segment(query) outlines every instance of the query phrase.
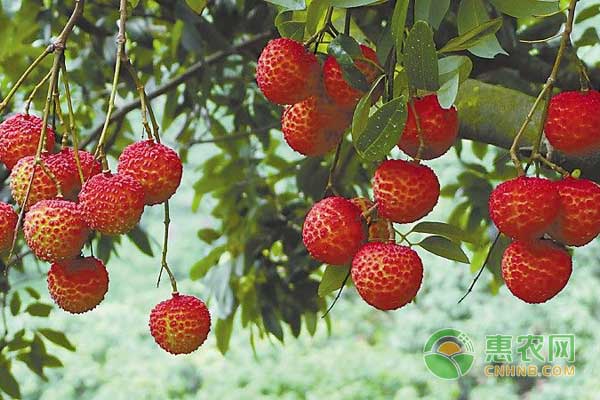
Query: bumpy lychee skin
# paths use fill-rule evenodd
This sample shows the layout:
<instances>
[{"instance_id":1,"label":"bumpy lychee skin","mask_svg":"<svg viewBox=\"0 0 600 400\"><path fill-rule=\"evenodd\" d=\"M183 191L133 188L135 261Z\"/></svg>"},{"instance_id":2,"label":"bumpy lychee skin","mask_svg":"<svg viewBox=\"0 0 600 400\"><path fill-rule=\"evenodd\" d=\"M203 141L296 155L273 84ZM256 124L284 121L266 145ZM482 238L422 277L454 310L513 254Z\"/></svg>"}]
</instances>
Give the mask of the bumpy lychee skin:
<instances>
[{"instance_id":1,"label":"bumpy lychee skin","mask_svg":"<svg viewBox=\"0 0 600 400\"><path fill-rule=\"evenodd\" d=\"M495 188L489 197L489 212L492 220L500 231L511 238L521 240L529 240L539 238L548 230L555 219L558 212L560 201L558 193L553 183L547 179L532 177L519 177L502 183Z\"/></svg>"},{"instance_id":2,"label":"bumpy lychee skin","mask_svg":"<svg viewBox=\"0 0 600 400\"><path fill-rule=\"evenodd\" d=\"M361 247L352 261L351 274L354 283L360 295L367 303L380 310L394 310L407 304L415 297L421 285L423 274L423 268L421 260L417 253L408 247L392 243L370 242Z\"/></svg>"},{"instance_id":3,"label":"bumpy lychee skin","mask_svg":"<svg viewBox=\"0 0 600 400\"><path fill-rule=\"evenodd\" d=\"M384 242L389 240L390 236L393 236L393 228L389 220L378 215L374 212L372 212L366 217L366 221L368 228L368 241L377 241ZM359 207L359 208L363 214L374 208L374 204L370 199L362 197L358 197L351 199L352 203Z\"/></svg>"},{"instance_id":4,"label":"bumpy lychee skin","mask_svg":"<svg viewBox=\"0 0 600 400\"><path fill-rule=\"evenodd\" d=\"M81 250L89 235L89 229L83 218L81 211L75 203L64 200L43 200L34 205L25 215L23 229L26 242L37 258L50 262L72 259L80 255Z\"/></svg>"},{"instance_id":5,"label":"bumpy lychee skin","mask_svg":"<svg viewBox=\"0 0 600 400\"><path fill-rule=\"evenodd\" d=\"M563 92L553 97L550 104L545 129L547 139L554 148L570 155L585 155L600 152L600 92L595 90L575 91Z\"/></svg>"},{"instance_id":6,"label":"bumpy lychee skin","mask_svg":"<svg viewBox=\"0 0 600 400\"><path fill-rule=\"evenodd\" d=\"M64 261L52 264L47 277L48 290L52 298L59 307L65 311L77 314L87 312L93 309L102 302L108 290L109 280L108 273L106 268L102 261L93 257L87 257Z\"/></svg>"},{"instance_id":7,"label":"bumpy lychee skin","mask_svg":"<svg viewBox=\"0 0 600 400\"><path fill-rule=\"evenodd\" d=\"M49 157L56 163L61 163L65 169L70 172L65 183L64 181L62 190L65 198L76 199L78 193L81 189L81 180L77 166L74 148L64 148L59 152ZM102 167L100 162L90 153L84 150L78 150L79 161L84 182L88 180L92 176L96 175L102 172Z\"/></svg>"},{"instance_id":8,"label":"bumpy lychee skin","mask_svg":"<svg viewBox=\"0 0 600 400\"><path fill-rule=\"evenodd\" d=\"M303 241L308 251L312 257L321 262L333 265L341 265L348 264L361 245L367 238L366 229L362 221L360 209L349 200L341 197L329 197L318 202L310 209L305 219L302 232Z\"/></svg>"},{"instance_id":9,"label":"bumpy lychee skin","mask_svg":"<svg viewBox=\"0 0 600 400\"><path fill-rule=\"evenodd\" d=\"M373 184L374 196L378 206L378 214L394 222L405 223L417 221L431 212L437 203L440 195L440 185L437 177L433 171L425 165L399 160L387 160L380 164L374 175Z\"/></svg>"},{"instance_id":10,"label":"bumpy lychee skin","mask_svg":"<svg viewBox=\"0 0 600 400\"><path fill-rule=\"evenodd\" d=\"M18 205L22 205L25 199L31 176L35 167L35 174L27 204L25 209L29 209L33 205L42 200L53 199L57 197L58 193L57 186L50 176L40 166L36 166L34 156L28 156L21 159L15 166L11 172L10 177L10 184L12 195ZM43 154L41 158L44 165L47 169L61 185L61 188L65 194L72 192L76 177L70 169L68 164L63 160L52 155Z\"/></svg>"},{"instance_id":11,"label":"bumpy lychee skin","mask_svg":"<svg viewBox=\"0 0 600 400\"><path fill-rule=\"evenodd\" d=\"M354 88L344 79L341 67L334 56L328 56L323 67L323 80L327 95L340 107L348 110L352 110L364 94L361 90ZM369 60L375 64L375 65L365 60L356 60L355 65L359 71L361 71L365 77L368 84L372 84L381 73L379 69L375 66L379 64L375 51L367 46L360 45L361 50L364 58Z\"/></svg>"},{"instance_id":12,"label":"bumpy lychee skin","mask_svg":"<svg viewBox=\"0 0 600 400\"><path fill-rule=\"evenodd\" d=\"M174 293L171 299L166 300L156 305L151 312L149 326L152 335L159 346L168 352L175 355L180 354L188 354L196 350L203 344L207 337L211 326L211 317L209 311L204 303L199 299L193 296L185 295Z\"/></svg>"},{"instance_id":13,"label":"bumpy lychee skin","mask_svg":"<svg viewBox=\"0 0 600 400\"><path fill-rule=\"evenodd\" d=\"M501 265L503 278L513 295L528 303L543 303L555 296L566 286L572 271L572 259L566 250L550 241L544 240L536 240L527 242L517 241L510 244L504 252Z\"/></svg>"},{"instance_id":14,"label":"bumpy lychee skin","mask_svg":"<svg viewBox=\"0 0 600 400\"><path fill-rule=\"evenodd\" d=\"M567 178L554 183L559 195L560 201L558 215L549 232L553 239L563 244L571 246L582 246L590 242L600 234L600 186L594 182L586 179Z\"/></svg>"},{"instance_id":15,"label":"bumpy lychee skin","mask_svg":"<svg viewBox=\"0 0 600 400\"><path fill-rule=\"evenodd\" d=\"M142 186L145 192L145 205L151 205L162 203L169 199L176 191L180 184L183 170L182 163L177 153L170 148L153 140L146 140L140 142L134 143L126 147L119 158L118 171L121 174L126 174L135 178Z\"/></svg>"},{"instance_id":16,"label":"bumpy lychee skin","mask_svg":"<svg viewBox=\"0 0 600 400\"><path fill-rule=\"evenodd\" d=\"M37 149L43 123L42 119L32 115L22 114L15 114L0 124L0 162L4 163L9 170L13 168L20 159L24 157L34 155ZM45 149L52 152L55 142L54 131L48 126Z\"/></svg>"},{"instance_id":17,"label":"bumpy lychee skin","mask_svg":"<svg viewBox=\"0 0 600 400\"><path fill-rule=\"evenodd\" d=\"M305 49L302 43L288 38L279 38L270 41L263 50L257 63L256 78L259 88L268 100L277 104L287 105L297 103L317 93L320 83L320 65L315 55Z\"/></svg>"},{"instance_id":18,"label":"bumpy lychee skin","mask_svg":"<svg viewBox=\"0 0 600 400\"><path fill-rule=\"evenodd\" d=\"M14 233L15 228L17 224L18 217L14 210L12 206L4 202L0 202L0 254L1 254L9 250L12 244Z\"/></svg>"},{"instance_id":19,"label":"bumpy lychee skin","mask_svg":"<svg viewBox=\"0 0 600 400\"><path fill-rule=\"evenodd\" d=\"M140 220L144 207L144 190L140 183L131 176L106 172L92 177L85 184L79 195L79 203L85 220L92 229L106 235L116 235L128 233Z\"/></svg>"},{"instance_id":20,"label":"bumpy lychee skin","mask_svg":"<svg viewBox=\"0 0 600 400\"><path fill-rule=\"evenodd\" d=\"M300 153L307 156L321 156L335 148L343 133L350 123L350 116L325 99L316 96L312 96L305 100L287 108L282 115L282 130L286 141L291 148Z\"/></svg>"},{"instance_id":21,"label":"bumpy lychee skin","mask_svg":"<svg viewBox=\"0 0 600 400\"><path fill-rule=\"evenodd\" d=\"M418 117L423 143L423 148L420 157L421 159L430 160L441 156L446 153L456 140L459 126L458 121L458 113L454 106L448 109L443 109L440 105L436 94L432 94L414 101L414 108ZM417 121L413 109L409 104L407 121L398 145L399 148L412 157L417 157L420 142Z\"/></svg>"}]
</instances>

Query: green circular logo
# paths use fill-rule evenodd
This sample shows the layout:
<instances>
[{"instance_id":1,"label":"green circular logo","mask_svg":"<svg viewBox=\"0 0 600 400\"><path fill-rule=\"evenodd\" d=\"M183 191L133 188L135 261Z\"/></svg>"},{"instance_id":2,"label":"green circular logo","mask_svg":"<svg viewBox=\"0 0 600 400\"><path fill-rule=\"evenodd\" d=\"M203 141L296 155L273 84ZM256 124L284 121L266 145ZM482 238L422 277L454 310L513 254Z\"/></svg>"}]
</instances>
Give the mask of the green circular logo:
<instances>
[{"instance_id":1,"label":"green circular logo","mask_svg":"<svg viewBox=\"0 0 600 400\"><path fill-rule=\"evenodd\" d=\"M474 362L474 349L471 339L464 333L455 329L447 328L436 331L430 336L423 348L423 355L425 363L430 372L442 379L453 380L465 375L469 372Z\"/></svg>"}]
</instances>

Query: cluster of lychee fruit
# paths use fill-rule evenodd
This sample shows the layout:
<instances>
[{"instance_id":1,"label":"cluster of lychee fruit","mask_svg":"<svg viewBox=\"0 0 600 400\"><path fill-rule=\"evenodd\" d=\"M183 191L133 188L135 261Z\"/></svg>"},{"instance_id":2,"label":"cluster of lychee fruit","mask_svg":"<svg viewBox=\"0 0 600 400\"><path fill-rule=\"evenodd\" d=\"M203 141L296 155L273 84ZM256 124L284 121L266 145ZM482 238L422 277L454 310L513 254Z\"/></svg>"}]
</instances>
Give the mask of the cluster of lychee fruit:
<instances>
[{"instance_id":1,"label":"cluster of lychee fruit","mask_svg":"<svg viewBox=\"0 0 600 400\"><path fill-rule=\"evenodd\" d=\"M386 160L379 165L373 179L374 202L366 198L347 199L339 196L328 197L314 204L305 218L302 234L304 243L311 256L320 262L338 266L351 264L351 277L361 297L368 303L381 310L397 309L412 301L421 286L423 267L420 257L413 249L396 243L393 223L409 223L417 221L430 213L438 201L440 193L439 181L432 169L420 163L420 159L432 159L445 154L457 138L458 122L456 108L445 109L441 107L435 94L430 94L412 101L398 147L414 159L410 161L400 160ZM295 150L307 156L320 156L332 150L341 139L350 122L352 113L364 92L351 86L345 79L341 67L334 57L328 56L321 67L318 58L297 41L280 37L269 42L260 56L257 67L257 83L265 97L272 102L286 106L282 118L282 129L286 141ZM355 60L355 65L370 85L381 73L375 52L369 47L360 45L363 57Z\"/></svg>"},{"instance_id":2,"label":"cluster of lychee fruit","mask_svg":"<svg viewBox=\"0 0 600 400\"><path fill-rule=\"evenodd\" d=\"M47 279L49 293L58 306L67 312L82 313L92 310L104 299L109 283L108 272L102 260L94 257L82 257L82 249L93 231L106 235L119 235L127 233L138 224L145 207L165 202L175 193L181 182L183 168L181 160L174 150L152 139L140 141L127 146L120 155L118 162L118 172L103 171L101 163L90 152L64 147L59 152L53 153L55 142L54 131L48 126L44 149L38 161L35 156L44 121L34 115L17 114L0 123L0 160L10 172L10 188L16 204L24 208L23 230L26 243L38 259L51 263ZM174 354L191 352L204 343L210 328L210 317L206 306L197 298L174 293L172 298L157 305L151 313L150 322L151 333L162 348ZM19 218L11 205L0 202L0 252L7 252L12 246Z\"/></svg>"},{"instance_id":3,"label":"cluster of lychee fruit","mask_svg":"<svg viewBox=\"0 0 600 400\"><path fill-rule=\"evenodd\" d=\"M519 298L529 303L542 303L552 298L565 287L572 273L572 258L565 246L585 246L600 234L600 186L592 181L569 176L557 181L536 177L521 176L500 184L492 193L489 200L490 216L500 232L513 239L503 255L502 264L502 275L510 291ZM589 90L578 92L564 92L552 97L545 127L545 134L551 145L565 154L579 156L600 152L600 92Z\"/></svg>"}]
</instances>

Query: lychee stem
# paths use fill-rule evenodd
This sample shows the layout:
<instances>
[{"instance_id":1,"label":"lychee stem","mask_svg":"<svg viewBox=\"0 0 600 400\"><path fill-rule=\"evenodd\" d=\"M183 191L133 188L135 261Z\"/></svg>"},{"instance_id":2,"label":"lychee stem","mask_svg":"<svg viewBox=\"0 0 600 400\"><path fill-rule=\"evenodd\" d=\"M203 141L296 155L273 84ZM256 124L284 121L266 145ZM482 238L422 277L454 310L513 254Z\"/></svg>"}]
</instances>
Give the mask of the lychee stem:
<instances>
[{"instance_id":1,"label":"lychee stem","mask_svg":"<svg viewBox=\"0 0 600 400\"><path fill-rule=\"evenodd\" d=\"M322 316L321 318L326 318L329 313L333 308L339 299L344 288L349 278L351 273L351 269L349 269L333 301Z\"/></svg>"},{"instance_id":2,"label":"lychee stem","mask_svg":"<svg viewBox=\"0 0 600 400\"><path fill-rule=\"evenodd\" d=\"M328 177L328 181L324 193L324 198L330 193L337 195L337 191L335 189L335 179L336 169L339 161L341 150L342 145L344 140L342 136L336 148L335 154L331 165Z\"/></svg>"},{"instance_id":3,"label":"lychee stem","mask_svg":"<svg viewBox=\"0 0 600 400\"><path fill-rule=\"evenodd\" d=\"M65 59L63 58L61 65L62 77L65 93L67 104L69 119L68 129L69 129L72 139L72 147L73 147L75 162L82 187L84 183L84 177L81 165L79 154L79 140L76 126L74 113L67 71Z\"/></svg>"},{"instance_id":4,"label":"lychee stem","mask_svg":"<svg viewBox=\"0 0 600 400\"><path fill-rule=\"evenodd\" d=\"M28 97L24 108L24 113L28 115L29 115L30 106L35 96L42 86L44 86L48 80L49 80L51 75L51 71L49 71L36 85Z\"/></svg>"},{"instance_id":5,"label":"lychee stem","mask_svg":"<svg viewBox=\"0 0 600 400\"><path fill-rule=\"evenodd\" d=\"M162 255L161 266L157 282L157 287L159 286L163 270L165 270L169 276L172 288L173 294L178 292L176 279L169 266L167 260L168 245L170 220L169 203L167 199L164 204L164 227L165 225L164 235Z\"/></svg>"},{"instance_id":6,"label":"lychee stem","mask_svg":"<svg viewBox=\"0 0 600 400\"><path fill-rule=\"evenodd\" d=\"M460 304L472 291L475 285L479 279L481 275L491 256L492 252L494 248L498 242L500 237L500 232L498 232L495 237L488 251L485 259L483 263L478 272L471 283L466 293L461 297L457 303Z\"/></svg>"}]
</instances>

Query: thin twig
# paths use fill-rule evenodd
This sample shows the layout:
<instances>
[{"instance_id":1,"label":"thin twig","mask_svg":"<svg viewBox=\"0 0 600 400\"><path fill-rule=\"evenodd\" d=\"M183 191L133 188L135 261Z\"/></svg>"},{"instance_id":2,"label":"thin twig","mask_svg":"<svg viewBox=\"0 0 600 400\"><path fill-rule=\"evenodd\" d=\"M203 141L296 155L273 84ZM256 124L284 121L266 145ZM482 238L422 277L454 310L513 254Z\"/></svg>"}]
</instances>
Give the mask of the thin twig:
<instances>
[{"instance_id":1,"label":"thin twig","mask_svg":"<svg viewBox=\"0 0 600 400\"><path fill-rule=\"evenodd\" d=\"M351 273L350 270L349 270L344 279L341 286L338 291L333 301L321 318L325 318L329 313L332 309L339 299L344 288L349 278Z\"/></svg>"},{"instance_id":2,"label":"thin twig","mask_svg":"<svg viewBox=\"0 0 600 400\"><path fill-rule=\"evenodd\" d=\"M479 279L481 275L491 256L492 252L494 248L498 242L500 237L500 232L498 232L495 237L489 249L485 259L483 263L478 272L474 278L467 291L459 300L456 304L460 304L472 291L475 285Z\"/></svg>"}]
</instances>

